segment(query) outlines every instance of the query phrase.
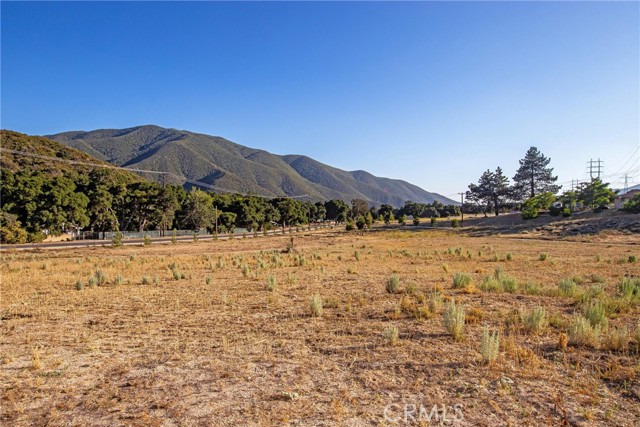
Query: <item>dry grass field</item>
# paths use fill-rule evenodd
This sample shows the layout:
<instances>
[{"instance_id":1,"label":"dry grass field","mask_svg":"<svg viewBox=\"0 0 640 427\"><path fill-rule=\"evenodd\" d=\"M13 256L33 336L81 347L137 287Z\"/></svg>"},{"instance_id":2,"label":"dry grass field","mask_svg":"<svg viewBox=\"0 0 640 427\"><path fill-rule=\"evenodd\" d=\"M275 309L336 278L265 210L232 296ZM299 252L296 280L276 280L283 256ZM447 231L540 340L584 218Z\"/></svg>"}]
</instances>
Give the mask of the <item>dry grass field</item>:
<instances>
[{"instance_id":1,"label":"dry grass field","mask_svg":"<svg viewBox=\"0 0 640 427\"><path fill-rule=\"evenodd\" d=\"M529 239L504 236L470 237L457 231L402 229L355 234L328 232L294 235L294 250L286 251L290 236L120 248L98 248L26 253L3 253L1 263L0 383L2 387L0 422L3 426L312 426L440 425L519 426L640 426L640 261L640 247L611 238L591 242Z\"/></svg>"}]
</instances>

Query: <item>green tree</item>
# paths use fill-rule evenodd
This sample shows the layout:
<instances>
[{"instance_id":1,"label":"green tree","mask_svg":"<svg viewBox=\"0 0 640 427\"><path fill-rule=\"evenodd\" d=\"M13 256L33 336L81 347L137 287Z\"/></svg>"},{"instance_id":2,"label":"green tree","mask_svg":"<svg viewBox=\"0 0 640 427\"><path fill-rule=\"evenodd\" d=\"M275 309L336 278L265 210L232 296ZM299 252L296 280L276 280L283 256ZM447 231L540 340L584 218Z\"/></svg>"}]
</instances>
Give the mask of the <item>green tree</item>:
<instances>
[{"instance_id":1,"label":"green tree","mask_svg":"<svg viewBox=\"0 0 640 427\"><path fill-rule=\"evenodd\" d=\"M367 229L371 229L371 228L373 224L373 216L371 212L367 212L364 216L365 226L366 224Z\"/></svg>"},{"instance_id":2,"label":"green tree","mask_svg":"<svg viewBox=\"0 0 640 427\"><path fill-rule=\"evenodd\" d=\"M280 223L283 227L305 223L306 221L307 213L302 204L291 198L279 198L272 200L272 202L279 212L280 216Z\"/></svg>"},{"instance_id":3,"label":"green tree","mask_svg":"<svg viewBox=\"0 0 640 427\"><path fill-rule=\"evenodd\" d=\"M338 199L333 199L325 202L326 214L326 219L334 221L341 223L346 221L349 210L349 208L346 203L342 200Z\"/></svg>"},{"instance_id":4,"label":"green tree","mask_svg":"<svg viewBox=\"0 0 640 427\"><path fill-rule=\"evenodd\" d=\"M609 183L604 183L599 179L597 178L588 183L579 184L577 195L578 201L582 203L586 206L588 206L595 210L597 208L606 206L614 200L616 194L613 190L609 188Z\"/></svg>"},{"instance_id":5,"label":"green tree","mask_svg":"<svg viewBox=\"0 0 640 427\"><path fill-rule=\"evenodd\" d=\"M161 187L158 192L157 207L157 211L155 221L157 226L162 231L162 235L164 235L166 230L171 229L176 216L176 213L180 206L179 197L185 191L182 187L167 185L168 186Z\"/></svg>"},{"instance_id":6,"label":"green tree","mask_svg":"<svg viewBox=\"0 0 640 427\"><path fill-rule=\"evenodd\" d=\"M87 213L89 217L89 222L88 227L93 231L104 232L118 228L118 219L114 207L114 197L110 190L115 184L113 180L113 176L109 174L109 171L102 169L95 169L89 173L88 180L80 189L88 197L89 201L87 208Z\"/></svg>"},{"instance_id":7,"label":"green tree","mask_svg":"<svg viewBox=\"0 0 640 427\"><path fill-rule=\"evenodd\" d=\"M622 209L629 212L634 213L640 213L640 193L636 193L631 199L624 203L623 207Z\"/></svg>"},{"instance_id":8,"label":"green tree","mask_svg":"<svg viewBox=\"0 0 640 427\"><path fill-rule=\"evenodd\" d=\"M316 202L315 205L315 214L313 218L315 222L321 222L325 220L326 218L327 211L324 203L322 202Z\"/></svg>"},{"instance_id":9,"label":"green tree","mask_svg":"<svg viewBox=\"0 0 640 427\"><path fill-rule=\"evenodd\" d=\"M214 219L213 199L209 194L194 187L187 195L183 207L183 211L182 226L191 230L198 231L212 226Z\"/></svg>"},{"instance_id":10,"label":"green tree","mask_svg":"<svg viewBox=\"0 0 640 427\"><path fill-rule=\"evenodd\" d=\"M264 226L265 220L266 203L265 203L264 199L256 197L236 195L230 210L237 214L236 225L240 227L245 228L250 231L256 231Z\"/></svg>"},{"instance_id":11,"label":"green tree","mask_svg":"<svg viewBox=\"0 0 640 427\"><path fill-rule=\"evenodd\" d=\"M89 218L87 215L87 207L89 200L86 195L75 191L76 187L75 183L69 178L62 176L57 176L45 182L42 188L42 192L37 199L37 207L34 213L34 220L38 225L41 230L48 230L49 234L58 235L64 231L76 228L82 228L89 224Z\"/></svg>"},{"instance_id":12,"label":"green tree","mask_svg":"<svg viewBox=\"0 0 640 427\"><path fill-rule=\"evenodd\" d=\"M91 229L99 232L103 232L117 228L118 224L118 220L115 212L113 209L113 197L106 187L100 186L92 190L88 195L89 200L88 213L90 218L89 225Z\"/></svg>"},{"instance_id":13,"label":"green tree","mask_svg":"<svg viewBox=\"0 0 640 427\"><path fill-rule=\"evenodd\" d=\"M352 207L351 208L351 218L357 219L360 216L364 216L369 210L369 205L367 201L366 200L358 199L353 199L351 202Z\"/></svg>"},{"instance_id":14,"label":"green tree","mask_svg":"<svg viewBox=\"0 0 640 427\"><path fill-rule=\"evenodd\" d=\"M382 204L379 210L378 211L379 216L383 219L384 223L388 225L392 221L394 220L393 209L394 208L390 205L386 204Z\"/></svg>"},{"instance_id":15,"label":"green tree","mask_svg":"<svg viewBox=\"0 0 640 427\"><path fill-rule=\"evenodd\" d=\"M404 206L402 210L404 214L412 216L414 218L418 218L423 215L427 208L427 204L418 203L410 201L406 201Z\"/></svg>"},{"instance_id":16,"label":"green tree","mask_svg":"<svg viewBox=\"0 0 640 427\"><path fill-rule=\"evenodd\" d=\"M219 214L218 221L219 219L219 225L222 231L231 232L235 229L236 214L232 212L224 212Z\"/></svg>"},{"instance_id":17,"label":"green tree","mask_svg":"<svg viewBox=\"0 0 640 427\"><path fill-rule=\"evenodd\" d=\"M578 195L576 191L572 190L567 190L559 197L559 201L561 202L563 207L568 208L572 211L574 210L578 201Z\"/></svg>"},{"instance_id":18,"label":"green tree","mask_svg":"<svg viewBox=\"0 0 640 427\"><path fill-rule=\"evenodd\" d=\"M5 213L0 213L0 243L7 244L15 244L26 243L28 238L28 234L26 230L22 228L20 223L17 219L17 216Z\"/></svg>"},{"instance_id":19,"label":"green tree","mask_svg":"<svg viewBox=\"0 0 640 427\"><path fill-rule=\"evenodd\" d=\"M516 199L521 200L534 197L543 192L549 192L555 195L562 186L553 184L558 180L557 176L553 176L553 168L548 168L551 159L546 157L535 147L530 147L524 158L519 161L520 166L513 178L514 184L514 195Z\"/></svg>"},{"instance_id":20,"label":"green tree","mask_svg":"<svg viewBox=\"0 0 640 427\"><path fill-rule=\"evenodd\" d=\"M557 200L554 194L550 192L545 192L533 197L527 199L523 205L522 210L522 215L523 219L530 219L538 217L540 210L546 210L550 208L552 204Z\"/></svg>"},{"instance_id":21,"label":"green tree","mask_svg":"<svg viewBox=\"0 0 640 427\"><path fill-rule=\"evenodd\" d=\"M477 184L470 184L466 196L467 200L474 202L486 207L487 210L493 210L497 217L500 210L504 205L506 201L511 195L511 191L509 186L508 179L503 173L499 166L494 173L488 170L483 173Z\"/></svg>"},{"instance_id":22,"label":"green tree","mask_svg":"<svg viewBox=\"0 0 640 427\"><path fill-rule=\"evenodd\" d=\"M121 230L135 230L141 232L150 227L158 225L161 221L161 209L158 203L160 200L159 195L161 188L159 184L147 182L137 182L127 186L125 192L121 192L113 199L122 198L115 203L122 211Z\"/></svg>"},{"instance_id":23,"label":"green tree","mask_svg":"<svg viewBox=\"0 0 640 427\"><path fill-rule=\"evenodd\" d=\"M8 171L3 170L0 190L2 198L2 210L7 213L14 214L16 218L29 233L39 232L42 229L35 216L35 214L38 209L38 201L42 195L45 182L45 178L43 174L39 172L21 171L15 174Z\"/></svg>"},{"instance_id":24,"label":"green tree","mask_svg":"<svg viewBox=\"0 0 640 427\"><path fill-rule=\"evenodd\" d=\"M271 223L279 223L281 217L280 212L277 207L270 203L268 203L265 209L265 215L264 213L265 223L263 226L263 230L271 228Z\"/></svg>"}]
</instances>

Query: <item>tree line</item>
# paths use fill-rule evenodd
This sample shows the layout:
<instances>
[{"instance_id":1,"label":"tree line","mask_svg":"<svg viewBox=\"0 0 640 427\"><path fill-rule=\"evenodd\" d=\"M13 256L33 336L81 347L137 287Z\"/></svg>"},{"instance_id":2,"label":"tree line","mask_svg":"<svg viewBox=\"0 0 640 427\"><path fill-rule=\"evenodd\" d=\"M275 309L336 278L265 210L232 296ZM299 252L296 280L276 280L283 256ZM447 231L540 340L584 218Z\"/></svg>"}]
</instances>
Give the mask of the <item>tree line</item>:
<instances>
[{"instance_id":1,"label":"tree line","mask_svg":"<svg viewBox=\"0 0 640 427\"><path fill-rule=\"evenodd\" d=\"M493 171L488 169L481 176L476 184L470 184L466 193L467 203L464 207L466 211L486 214L493 213L497 216L501 212L513 209L520 209L524 219L534 218L538 216L540 211L549 209L552 215L563 215L568 216L579 206L590 208L595 210L604 208L614 200L616 192L609 188L609 184L598 178L594 179L589 182L581 183L574 189L558 194L562 186L556 184L558 177L553 175L553 168L548 167L551 160L542 153L535 147L531 147L520 162L512 183L499 166Z\"/></svg>"},{"instance_id":2,"label":"tree line","mask_svg":"<svg viewBox=\"0 0 640 427\"><path fill-rule=\"evenodd\" d=\"M144 181L124 182L108 170L95 169L82 177L72 172L54 176L38 171L3 172L1 187L2 197L2 212L0 227L0 236L3 243L34 242L41 241L48 235L55 235L74 230L82 230L100 233L111 231L134 231L183 229L228 232L236 228L245 228L250 231L259 231L270 228L276 224L283 226L340 218L341 211L335 207L336 202L314 203L286 198L276 198L269 200L261 197L232 194L215 194L192 188L189 192L180 186L168 185Z\"/></svg>"},{"instance_id":3,"label":"tree line","mask_svg":"<svg viewBox=\"0 0 640 427\"><path fill-rule=\"evenodd\" d=\"M197 231L206 230L212 233L232 232L237 227L253 232L261 232L276 227L296 226L328 220L347 224L347 228L365 228L380 219L388 223L396 218L400 220L407 214L416 217L447 216L458 213L458 206L445 206L437 202L431 205L407 201L402 209L383 204L380 208L372 207L366 200L354 199L349 206L345 201L337 199L320 202L281 197L269 199L250 195L212 193L195 188L188 190L176 185L163 185L153 182L124 180L112 171L104 169L93 169L83 175L71 170L55 175L31 169L13 173L3 169L1 186L2 200L0 222L0 240L4 243L40 242L48 235L57 235L71 231L91 231L97 234L114 231L135 231L185 229Z\"/></svg>"}]
</instances>

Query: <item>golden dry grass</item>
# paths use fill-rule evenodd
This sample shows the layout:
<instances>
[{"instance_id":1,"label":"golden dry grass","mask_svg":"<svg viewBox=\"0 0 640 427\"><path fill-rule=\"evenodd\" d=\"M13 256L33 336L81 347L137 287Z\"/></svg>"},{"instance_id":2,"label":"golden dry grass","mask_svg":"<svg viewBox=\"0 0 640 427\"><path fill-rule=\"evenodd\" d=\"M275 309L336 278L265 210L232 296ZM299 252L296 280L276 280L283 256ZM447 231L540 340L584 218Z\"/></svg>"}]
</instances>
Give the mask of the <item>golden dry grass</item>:
<instances>
[{"instance_id":1,"label":"golden dry grass","mask_svg":"<svg viewBox=\"0 0 640 427\"><path fill-rule=\"evenodd\" d=\"M4 253L2 259L0 380L2 387L1 423L8 426L53 425L174 425L233 426L312 425L365 426L385 424L384 410L389 404L393 418L401 415L403 405L461 407L465 418L455 425L599 425L632 426L640 424L640 363L631 332L625 350L566 345L566 334L574 312L581 311L578 299L554 295L560 280L575 277L581 292L598 285L613 299L624 275L640 276L640 264L621 261L639 252L637 246L604 242L576 242L494 237L472 237L438 230L373 232L360 235L329 232L296 236L294 253L282 253L289 236L145 247L84 249L41 253ZM467 319L463 341L457 342L443 330L442 312L452 298L466 307ZM483 363L479 348L483 326L500 332L500 354L492 364ZM545 307L550 325L537 334L527 333L520 320L520 310ZM520 285L514 293L481 291L484 277L496 274L496 268ZM640 312L635 302L609 317L609 325L635 332ZM323 300L323 316L311 317L308 301L317 293ZM457 271L471 275L471 285L453 290L452 280ZM106 275L107 285L88 287L88 280L98 269ZM387 293L386 284L393 273L400 277L399 293ZM530 295L523 290L525 282L540 284L541 295ZM390 346L389 331L396 327L399 335ZM444 303L432 301L439 291ZM277 286L269 286L269 276L274 276ZM390 425L422 425L410 421ZM176 281L174 271L185 277ZM85 288L75 289L79 279ZM123 283L113 284L119 274Z\"/></svg>"}]
</instances>

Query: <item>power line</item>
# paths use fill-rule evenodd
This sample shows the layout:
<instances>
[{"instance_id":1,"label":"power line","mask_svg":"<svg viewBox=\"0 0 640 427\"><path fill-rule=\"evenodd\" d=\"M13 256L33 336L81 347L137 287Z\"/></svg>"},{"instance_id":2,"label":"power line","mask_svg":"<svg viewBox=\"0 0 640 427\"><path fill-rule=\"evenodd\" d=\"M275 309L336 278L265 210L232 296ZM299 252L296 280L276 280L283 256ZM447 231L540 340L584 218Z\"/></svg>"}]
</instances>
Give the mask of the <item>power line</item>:
<instances>
[{"instance_id":1,"label":"power line","mask_svg":"<svg viewBox=\"0 0 640 427\"><path fill-rule=\"evenodd\" d=\"M226 193L240 194L246 196L254 196L266 198L299 198L310 197L306 194L293 196L279 196L255 194L246 194L233 190L211 185L204 182L189 179L183 176L167 172L123 167L107 164L101 164L75 160L63 159L56 157L47 156L16 150L0 147L0 151L20 155L47 160L62 162L77 165L82 165L107 169L122 170L140 173L147 173L160 175L164 185L164 177L168 176L172 176L182 181L213 190Z\"/></svg>"},{"instance_id":2,"label":"power line","mask_svg":"<svg viewBox=\"0 0 640 427\"><path fill-rule=\"evenodd\" d=\"M626 161L612 174L610 176L616 175L625 169L626 166L631 162L630 168L633 168L635 164L639 159L635 159L636 155L640 155L640 146L635 148L634 149L629 157L627 155Z\"/></svg>"}]
</instances>

